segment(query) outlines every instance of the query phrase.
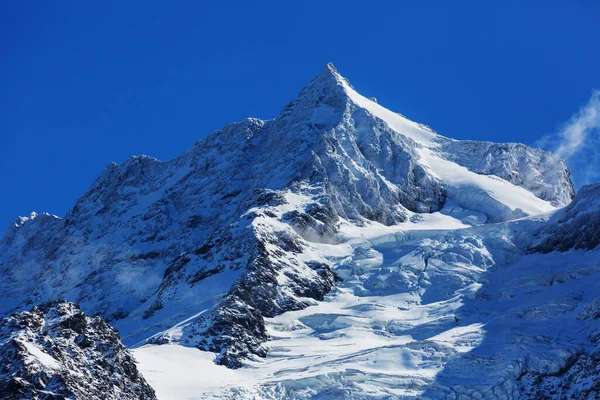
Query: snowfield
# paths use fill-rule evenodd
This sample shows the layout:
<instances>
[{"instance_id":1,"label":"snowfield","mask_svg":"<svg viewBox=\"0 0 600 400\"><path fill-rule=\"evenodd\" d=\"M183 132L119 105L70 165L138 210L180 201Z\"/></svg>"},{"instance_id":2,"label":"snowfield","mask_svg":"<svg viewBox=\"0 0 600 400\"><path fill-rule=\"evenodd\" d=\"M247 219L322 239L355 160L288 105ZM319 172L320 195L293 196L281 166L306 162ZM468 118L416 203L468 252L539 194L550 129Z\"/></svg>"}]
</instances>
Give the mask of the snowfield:
<instances>
[{"instance_id":1,"label":"snowfield","mask_svg":"<svg viewBox=\"0 0 600 400\"><path fill-rule=\"evenodd\" d=\"M343 280L323 301L302 310L289 312L267 320L270 351L266 359L250 362L243 368L233 371L213 364L214 354L179 345L145 346L133 350L140 369L162 399L224 398L256 399L261 398L419 398L446 399L460 394L468 398L521 398L523 393L516 378L529 374L552 375L563 369L573 355L593 349L595 345L587 336L600 328L599 320L581 317L590 303L599 301L596 283L600 273L600 253L587 251L525 255L519 246L533 239L532 234L547 221L548 216L467 228L453 228L456 224L433 214L438 226L424 221L425 229L419 229L419 223L391 228L379 227L384 234L377 236L373 227L353 228L347 242L335 246L314 244L316 251L334 255L336 272Z\"/></svg>"}]
</instances>

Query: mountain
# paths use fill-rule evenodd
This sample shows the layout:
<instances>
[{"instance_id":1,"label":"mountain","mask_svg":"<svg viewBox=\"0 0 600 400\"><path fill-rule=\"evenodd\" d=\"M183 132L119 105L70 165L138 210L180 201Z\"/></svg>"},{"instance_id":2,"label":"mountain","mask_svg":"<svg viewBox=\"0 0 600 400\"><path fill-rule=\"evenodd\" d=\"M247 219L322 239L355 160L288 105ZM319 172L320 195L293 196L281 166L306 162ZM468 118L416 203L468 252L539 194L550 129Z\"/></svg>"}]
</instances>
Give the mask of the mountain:
<instances>
[{"instance_id":1,"label":"mountain","mask_svg":"<svg viewBox=\"0 0 600 400\"><path fill-rule=\"evenodd\" d=\"M140 399L151 400L156 399L155 393L139 373L129 350L124 347L120 341L118 332L98 317L92 319L87 316L74 304L62 301L41 304L28 311L17 313L0 321L0 358L2 362L0 373L0 391L3 399L71 399L75 398L118 399Z\"/></svg>"},{"instance_id":2,"label":"mountain","mask_svg":"<svg viewBox=\"0 0 600 400\"><path fill-rule=\"evenodd\" d=\"M540 235L543 239L534 250L539 252L548 253L557 250L564 252L573 249L581 249L594 250L600 243L600 215L598 211L600 208L600 184L591 184L581 188L577 197L566 207L559 212L555 213L551 221L541 230Z\"/></svg>"},{"instance_id":3,"label":"mountain","mask_svg":"<svg viewBox=\"0 0 600 400\"><path fill-rule=\"evenodd\" d=\"M78 303L87 314L100 316L119 330L125 344L133 347L141 369L160 397L213 396L248 398L380 398L399 396L505 396L547 390L540 382L552 381L580 354L593 361L594 349L588 337L597 320L593 317L577 318L573 315L594 315L595 237L578 250L557 254L550 251L576 248L582 238L569 236L570 227L579 226L598 211L587 188L571 203L575 193L566 164L552 154L522 145L453 140L363 97L329 63L274 120L248 119L216 131L173 160L163 162L143 155L107 167L63 219L46 213L16 220L0 240L0 316L61 297ZM548 327L561 323L565 331L548 332ZM594 361L574 362L581 370ZM571 245L558 247L568 235ZM585 237L595 234L592 226Z\"/></svg>"}]
</instances>

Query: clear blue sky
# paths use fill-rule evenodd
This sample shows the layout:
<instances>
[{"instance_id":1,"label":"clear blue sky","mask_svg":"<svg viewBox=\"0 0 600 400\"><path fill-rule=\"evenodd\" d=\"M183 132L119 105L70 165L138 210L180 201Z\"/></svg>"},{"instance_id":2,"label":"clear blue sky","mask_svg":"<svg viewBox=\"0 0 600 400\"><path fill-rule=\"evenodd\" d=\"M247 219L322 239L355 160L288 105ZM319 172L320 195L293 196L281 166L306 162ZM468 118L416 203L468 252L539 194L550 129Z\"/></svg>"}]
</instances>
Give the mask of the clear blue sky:
<instances>
[{"instance_id":1,"label":"clear blue sky","mask_svg":"<svg viewBox=\"0 0 600 400\"><path fill-rule=\"evenodd\" d=\"M258 2L62 1L5 2L0 18L0 188L0 231L18 215L28 215L32 210L63 215L110 161L122 162L132 154L145 154L167 160L190 148L193 142L227 123L248 117L273 118L329 60L366 96L376 96L384 106L430 126L447 137L534 143L539 137L556 131L590 96L592 88L600 88L600 1L459 1L388 2L344 1Z\"/></svg>"}]
</instances>

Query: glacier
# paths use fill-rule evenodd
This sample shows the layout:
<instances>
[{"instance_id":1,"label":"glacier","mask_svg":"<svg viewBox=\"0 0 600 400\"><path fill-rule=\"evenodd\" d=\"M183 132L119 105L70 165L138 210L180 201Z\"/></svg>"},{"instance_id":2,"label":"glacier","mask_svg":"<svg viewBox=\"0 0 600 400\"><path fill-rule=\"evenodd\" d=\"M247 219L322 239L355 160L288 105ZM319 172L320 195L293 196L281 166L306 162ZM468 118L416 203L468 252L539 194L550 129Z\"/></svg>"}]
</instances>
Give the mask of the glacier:
<instances>
[{"instance_id":1,"label":"glacier","mask_svg":"<svg viewBox=\"0 0 600 400\"><path fill-rule=\"evenodd\" d=\"M598 398L600 301L594 283L598 268L598 186L591 185L575 193L566 164L553 154L515 143L501 144L450 139L363 96L329 63L274 120L247 119L214 132L179 157L165 162L146 156L134 157L121 164L111 163L63 219L46 213L17 219L0 240L0 317L49 300L64 299L78 303L87 314L100 316L117 329L139 363L138 368L159 398L319 399L416 398L443 399Z\"/></svg>"}]
</instances>

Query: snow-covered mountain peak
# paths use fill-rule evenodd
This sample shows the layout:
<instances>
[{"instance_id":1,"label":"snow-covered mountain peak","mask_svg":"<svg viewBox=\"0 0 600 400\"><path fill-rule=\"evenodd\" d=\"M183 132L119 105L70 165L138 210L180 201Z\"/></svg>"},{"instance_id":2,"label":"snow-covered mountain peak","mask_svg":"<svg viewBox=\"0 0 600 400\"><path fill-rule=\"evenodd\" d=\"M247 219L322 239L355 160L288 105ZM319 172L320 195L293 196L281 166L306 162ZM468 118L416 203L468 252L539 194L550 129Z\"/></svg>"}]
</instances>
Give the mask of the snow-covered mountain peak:
<instances>
[{"instance_id":1,"label":"snow-covered mountain peak","mask_svg":"<svg viewBox=\"0 0 600 400\"><path fill-rule=\"evenodd\" d=\"M306 91L307 92L316 87L324 89L333 89L337 86L342 85L346 85L352 88L352 86L348 80L340 74L336 68L332 63L328 63L318 74L314 76L312 80L304 87L301 93Z\"/></svg>"},{"instance_id":2,"label":"snow-covered mountain peak","mask_svg":"<svg viewBox=\"0 0 600 400\"><path fill-rule=\"evenodd\" d=\"M412 145L422 145L438 147L437 141L440 137L427 126L411 121L400 114L390 111L373 100L365 97L358 93L349 81L339 73L333 64L329 63L301 91L299 95L283 110L279 118L285 119L295 114L295 119L299 119L309 114L311 122L316 123L320 128L325 128L328 122L332 124L342 122L344 118L350 118L354 109L362 109L372 116L381 120L397 133L413 141Z\"/></svg>"},{"instance_id":3,"label":"snow-covered mountain peak","mask_svg":"<svg viewBox=\"0 0 600 400\"><path fill-rule=\"evenodd\" d=\"M33 248L37 246L43 246L46 239L51 237L61 220L58 216L47 213L36 214L36 212L32 212L29 217L18 217L14 222L9 225L7 229L0 237L0 247L5 250L7 256L11 254L11 250L16 250L18 247L27 245L28 248Z\"/></svg>"},{"instance_id":4,"label":"snow-covered mountain peak","mask_svg":"<svg viewBox=\"0 0 600 400\"><path fill-rule=\"evenodd\" d=\"M20 216L14 221L12 225L15 227L20 227L24 225L26 223L33 220L38 217L39 214L34 211L32 211L29 216ZM43 214L41 214L42 218L51 217L57 217L44 212Z\"/></svg>"},{"instance_id":5,"label":"snow-covered mountain peak","mask_svg":"<svg viewBox=\"0 0 600 400\"><path fill-rule=\"evenodd\" d=\"M26 223L26 222L31 220L37 217L37 213L34 211L32 211L29 217L21 216L17 217L17 219L13 222L13 226L15 227L19 227Z\"/></svg>"},{"instance_id":6,"label":"snow-covered mountain peak","mask_svg":"<svg viewBox=\"0 0 600 400\"><path fill-rule=\"evenodd\" d=\"M316 124L320 129L329 128L335 124L340 122L345 112L350 99L346 87L350 87L346 80L336 70L332 64L328 64L325 68L310 81L300 92L297 97L288 104L282 111L277 119L285 123L295 123L301 121L306 124Z\"/></svg>"},{"instance_id":7,"label":"snow-covered mountain peak","mask_svg":"<svg viewBox=\"0 0 600 400\"><path fill-rule=\"evenodd\" d=\"M502 228L492 231L493 224L553 211L569 202L574 194L567 166L554 155L522 145L453 140L361 96L330 64L323 69L275 119L265 121L253 118L227 125L195 143L194 147L173 160L160 161L148 156L133 157L120 164L111 163L62 219L43 215L20 220L0 242L0 289L4 296L0 314L23 309L24 305L61 298L79 303L88 314L101 316L121 330L125 343L178 343L218 353L216 362L238 368L249 359L268 355L268 337L278 335L268 326L269 320L293 310L298 312L322 301L342 278L353 296L379 295L398 290L411 293L410 301L434 302L481 280L478 274L494 263L483 242L486 231L493 232L492 245L500 260L515 258L517 251ZM317 327L337 318L328 315L290 323ZM416 247L407 246L400 260L392 247L415 240ZM446 263L461 263L459 270L446 274ZM364 304L366 312L377 313Z\"/></svg>"}]
</instances>

